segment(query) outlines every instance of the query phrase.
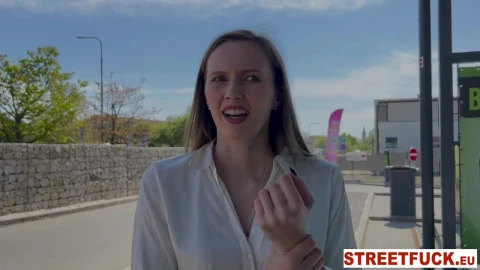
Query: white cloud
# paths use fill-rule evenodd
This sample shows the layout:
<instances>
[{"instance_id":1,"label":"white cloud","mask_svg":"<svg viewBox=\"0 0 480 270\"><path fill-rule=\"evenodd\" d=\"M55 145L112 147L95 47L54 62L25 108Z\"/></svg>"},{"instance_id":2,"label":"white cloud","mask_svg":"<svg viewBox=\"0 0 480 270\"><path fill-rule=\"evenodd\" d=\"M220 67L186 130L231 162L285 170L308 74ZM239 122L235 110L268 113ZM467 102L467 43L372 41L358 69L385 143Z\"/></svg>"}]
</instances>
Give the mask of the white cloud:
<instances>
[{"instance_id":1,"label":"white cloud","mask_svg":"<svg viewBox=\"0 0 480 270\"><path fill-rule=\"evenodd\" d=\"M345 77L330 79L307 80L303 79L292 80L292 91L294 96L301 97L315 98L316 97L343 98L359 100L369 100L387 98L405 98L416 97L419 87L419 81L418 56L412 53L400 52L393 52L390 56L378 64L368 67L358 68L349 72ZM438 77L438 62L434 52L433 57L433 81L436 82ZM434 86L434 92L438 94L438 82Z\"/></svg>"},{"instance_id":2,"label":"white cloud","mask_svg":"<svg viewBox=\"0 0 480 270\"><path fill-rule=\"evenodd\" d=\"M139 11L146 11L159 10L166 7L172 7L196 9L221 10L233 8L252 9L281 10L292 9L296 10L309 11L346 10L355 10L370 5L382 2L384 0L55 0L0 0L0 7L21 7L33 12L40 12L69 11L82 12L105 9L127 14L132 15Z\"/></svg>"},{"instance_id":3,"label":"white cloud","mask_svg":"<svg viewBox=\"0 0 480 270\"><path fill-rule=\"evenodd\" d=\"M319 108L329 108L315 110L298 108L297 112L302 129L306 131L311 123L320 122L322 125L311 125L311 134L326 134L328 129L328 119L333 109L343 108L344 112L341 126L341 130L359 137L364 125L367 131L373 128L374 116L374 107L373 100L378 99L401 98L415 98L419 92L419 58L417 54L413 53L395 51L378 63L371 66L360 67L351 71L344 77L329 79L306 80L302 79L293 80L292 87L292 93L295 98L317 101ZM432 52L432 96L438 96L438 52Z\"/></svg>"}]
</instances>

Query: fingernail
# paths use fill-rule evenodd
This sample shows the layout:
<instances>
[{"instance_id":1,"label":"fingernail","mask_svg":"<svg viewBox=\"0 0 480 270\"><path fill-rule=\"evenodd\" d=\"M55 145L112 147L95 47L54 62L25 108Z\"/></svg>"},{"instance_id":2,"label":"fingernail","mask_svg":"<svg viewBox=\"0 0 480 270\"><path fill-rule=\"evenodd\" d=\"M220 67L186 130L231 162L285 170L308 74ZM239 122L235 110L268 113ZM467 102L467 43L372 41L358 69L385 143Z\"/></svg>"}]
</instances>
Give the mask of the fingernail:
<instances>
[{"instance_id":1,"label":"fingernail","mask_svg":"<svg viewBox=\"0 0 480 270\"><path fill-rule=\"evenodd\" d=\"M298 176L297 172L296 171L293 167L290 167L290 171L296 176Z\"/></svg>"}]
</instances>

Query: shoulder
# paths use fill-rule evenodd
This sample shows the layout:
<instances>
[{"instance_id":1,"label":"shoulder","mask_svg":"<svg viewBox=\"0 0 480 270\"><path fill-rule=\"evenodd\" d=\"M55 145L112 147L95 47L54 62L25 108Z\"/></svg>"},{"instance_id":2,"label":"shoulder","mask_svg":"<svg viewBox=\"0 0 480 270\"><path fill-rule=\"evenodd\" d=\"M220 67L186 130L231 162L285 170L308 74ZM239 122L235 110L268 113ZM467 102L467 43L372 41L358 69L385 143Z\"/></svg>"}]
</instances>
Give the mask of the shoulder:
<instances>
[{"instance_id":1,"label":"shoulder","mask_svg":"<svg viewBox=\"0 0 480 270\"><path fill-rule=\"evenodd\" d=\"M309 175L315 175L323 178L327 178L329 181L333 181L338 180L338 177L341 176L341 169L337 165L325 160L320 159L316 157L310 157L303 160L302 165L302 171Z\"/></svg>"},{"instance_id":2,"label":"shoulder","mask_svg":"<svg viewBox=\"0 0 480 270\"><path fill-rule=\"evenodd\" d=\"M324 171L333 172L335 171L340 170L338 166L337 165L326 160L321 159L317 157L310 157L305 159L304 163L312 170L319 171Z\"/></svg>"},{"instance_id":3,"label":"shoulder","mask_svg":"<svg viewBox=\"0 0 480 270\"><path fill-rule=\"evenodd\" d=\"M173 170L189 168L189 163L195 153L195 151L192 152L183 154L176 156L170 157L160 160L158 160L152 163L150 167L154 170L159 173L167 173Z\"/></svg>"},{"instance_id":4,"label":"shoulder","mask_svg":"<svg viewBox=\"0 0 480 270\"><path fill-rule=\"evenodd\" d=\"M298 162L298 170L299 175L303 178L307 186L312 189L313 192L319 194L319 193L324 194L325 193L332 194L344 189L344 182L342 172L340 168L337 165L325 160L320 159L316 157L308 157L310 158L303 159L302 162Z\"/></svg>"},{"instance_id":5,"label":"shoulder","mask_svg":"<svg viewBox=\"0 0 480 270\"><path fill-rule=\"evenodd\" d=\"M162 185L166 181L169 179L178 179L178 176L189 171L190 168L189 163L196 151L192 151L194 152L187 153L172 157L167 158L153 162L146 170L143 176L142 180L142 184L148 188Z\"/></svg>"}]
</instances>

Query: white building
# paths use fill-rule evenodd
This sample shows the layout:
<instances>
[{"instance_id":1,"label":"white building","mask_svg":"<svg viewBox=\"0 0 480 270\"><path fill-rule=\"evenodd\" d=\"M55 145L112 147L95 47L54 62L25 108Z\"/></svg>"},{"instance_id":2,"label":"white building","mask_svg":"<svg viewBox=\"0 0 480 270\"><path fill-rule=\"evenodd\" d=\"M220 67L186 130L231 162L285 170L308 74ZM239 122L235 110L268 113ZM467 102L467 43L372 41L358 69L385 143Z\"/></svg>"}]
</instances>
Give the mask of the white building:
<instances>
[{"instance_id":1,"label":"white building","mask_svg":"<svg viewBox=\"0 0 480 270\"><path fill-rule=\"evenodd\" d=\"M413 98L411 99L374 100L375 112L375 122L376 140L375 149L376 153L383 153L386 151L400 153L406 153L410 147L415 147L419 152L421 151L420 107L419 98ZM432 98L432 120L434 148L434 155L438 154L440 141L440 118L439 120L440 111L438 98ZM453 106L454 110L454 140L458 142L458 99L454 97L454 102Z\"/></svg>"}]
</instances>

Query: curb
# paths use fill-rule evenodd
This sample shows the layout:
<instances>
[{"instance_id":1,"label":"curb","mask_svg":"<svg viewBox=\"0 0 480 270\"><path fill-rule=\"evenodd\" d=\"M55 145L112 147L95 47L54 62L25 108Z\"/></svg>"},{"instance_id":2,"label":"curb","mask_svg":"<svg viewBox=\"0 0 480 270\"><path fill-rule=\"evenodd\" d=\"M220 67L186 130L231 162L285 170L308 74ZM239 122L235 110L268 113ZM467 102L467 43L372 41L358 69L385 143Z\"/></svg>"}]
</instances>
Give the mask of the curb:
<instances>
[{"instance_id":1,"label":"curb","mask_svg":"<svg viewBox=\"0 0 480 270\"><path fill-rule=\"evenodd\" d=\"M370 215L369 220L378 221L386 221L405 222L421 222L424 220L421 218L412 217L392 216L387 217L383 216L371 216ZM441 219L434 219L434 223L442 223Z\"/></svg>"},{"instance_id":2,"label":"curb","mask_svg":"<svg viewBox=\"0 0 480 270\"><path fill-rule=\"evenodd\" d=\"M386 192L375 192L375 196L390 196L390 193ZM439 194L434 194L434 198L441 198L441 195ZM418 194L417 192L416 197L419 198L417 197L422 197L422 194Z\"/></svg>"},{"instance_id":3,"label":"curb","mask_svg":"<svg viewBox=\"0 0 480 270\"><path fill-rule=\"evenodd\" d=\"M354 184L372 186L377 186L388 187L390 186L386 186L384 182L367 182L360 180L344 180L345 184ZM434 185L434 191L435 189L437 190L441 189L441 186L439 185ZM417 185L414 187L418 188L421 188L421 185Z\"/></svg>"},{"instance_id":4,"label":"curb","mask_svg":"<svg viewBox=\"0 0 480 270\"><path fill-rule=\"evenodd\" d=\"M441 249L443 246L442 238L438 231L436 227L434 227L434 231L435 237L434 236L435 248L437 249ZM423 237L423 233L422 228L421 226L415 226L413 229L413 234L414 234L419 238L420 238L419 236ZM421 249L423 247L419 244L420 245L419 249Z\"/></svg>"},{"instance_id":5,"label":"curb","mask_svg":"<svg viewBox=\"0 0 480 270\"><path fill-rule=\"evenodd\" d=\"M365 205L360 219L359 224L355 232L355 236L357 244L357 247L362 248L366 233L368 225L369 217L369 213L373 203L374 193L370 192L368 195L366 202L365 200Z\"/></svg>"},{"instance_id":6,"label":"curb","mask_svg":"<svg viewBox=\"0 0 480 270\"><path fill-rule=\"evenodd\" d=\"M75 213L103 208L116 205L132 202L137 200L138 195L126 197L109 200L103 200L88 202L88 205L83 205L86 203L74 204L66 207L56 208L45 210L45 209L35 212L26 212L13 214L4 216L0 216L0 226L5 226L19 223L60 216Z\"/></svg>"}]
</instances>

